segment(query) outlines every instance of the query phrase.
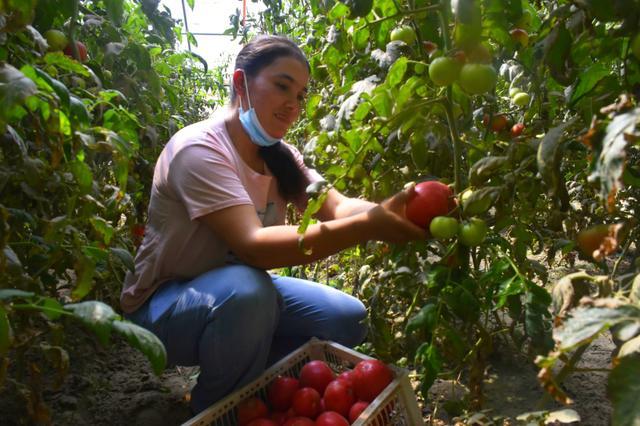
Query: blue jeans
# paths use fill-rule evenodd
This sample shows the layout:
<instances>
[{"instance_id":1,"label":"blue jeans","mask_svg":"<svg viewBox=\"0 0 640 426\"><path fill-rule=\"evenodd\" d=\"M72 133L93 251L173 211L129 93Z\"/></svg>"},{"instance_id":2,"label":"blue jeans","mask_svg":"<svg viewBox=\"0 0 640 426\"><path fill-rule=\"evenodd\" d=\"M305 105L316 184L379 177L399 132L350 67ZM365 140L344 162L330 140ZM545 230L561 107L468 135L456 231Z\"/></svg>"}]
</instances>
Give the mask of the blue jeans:
<instances>
[{"instance_id":1,"label":"blue jeans","mask_svg":"<svg viewBox=\"0 0 640 426\"><path fill-rule=\"evenodd\" d=\"M366 309L359 300L331 287L305 280L268 274L264 271L244 265L227 265L208 272L190 281L171 281L160 287L142 307L126 317L133 322L155 333L166 347L169 365L200 366L200 374L191 394L191 407L196 414L236 389L245 385L259 376L267 367L314 336L352 347L362 342L366 333L364 321Z\"/></svg>"}]
</instances>

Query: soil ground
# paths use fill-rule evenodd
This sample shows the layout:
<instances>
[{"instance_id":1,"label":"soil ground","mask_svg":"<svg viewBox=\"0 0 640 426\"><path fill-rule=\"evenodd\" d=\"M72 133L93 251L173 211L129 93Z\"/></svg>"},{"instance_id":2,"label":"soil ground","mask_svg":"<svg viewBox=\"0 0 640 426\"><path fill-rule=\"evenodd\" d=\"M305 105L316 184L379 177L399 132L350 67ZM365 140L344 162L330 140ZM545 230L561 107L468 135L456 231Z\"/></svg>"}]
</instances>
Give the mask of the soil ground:
<instances>
[{"instance_id":1,"label":"soil ground","mask_svg":"<svg viewBox=\"0 0 640 426\"><path fill-rule=\"evenodd\" d=\"M76 345L69 349L71 370L59 390L47 392L43 397L50 409L54 425L112 425L167 426L178 425L189 419L188 394L197 373L197 368L170 368L159 377L154 375L146 358L117 337L108 348L95 344L91 337L78 334ZM493 358L487 374L485 414L494 421L485 424L514 424L516 415L540 409L536 404L544 394L536 379L537 370L533 364L527 364L508 355ZM583 425L601 426L609 423L611 408L606 396L606 373L576 373L566 380L564 388L574 401L572 406L581 416ZM439 381L432 387L429 402L420 401L426 423L441 425L458 423L445 411L446 401L459 399L464 390L454 384ZM600 337L584 355L580 367L608 368L614 345L608 337ZM0 401L0 423L6 425L19 424L24 413L17 410L18 401L3 397ZM551 409L558 406L551 404L544 408Z\"/></svg>"}]
</instances>

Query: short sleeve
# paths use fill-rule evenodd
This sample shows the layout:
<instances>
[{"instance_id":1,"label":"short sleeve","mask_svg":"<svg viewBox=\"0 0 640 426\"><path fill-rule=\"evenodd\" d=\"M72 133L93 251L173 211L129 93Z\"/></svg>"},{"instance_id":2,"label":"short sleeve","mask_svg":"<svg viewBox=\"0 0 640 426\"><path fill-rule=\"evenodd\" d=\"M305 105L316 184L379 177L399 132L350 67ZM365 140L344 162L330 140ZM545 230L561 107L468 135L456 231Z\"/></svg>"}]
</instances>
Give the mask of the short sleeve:
<instances>
[{"instance_id":1,"label":"short sleeve","mask_svg":"<svg viewBox=\"0 0 640 426\"><path fill-rule=\"evenodd\" d=\"M191 145L182 149L172 160L168 173L168 183L178 197L182 201L188 212L189 218L193 220L204 215L229 207L239 205L253 205L252 201L243 184L231 160L225 154L205 145Z\"/></svg>"}]
</instances>

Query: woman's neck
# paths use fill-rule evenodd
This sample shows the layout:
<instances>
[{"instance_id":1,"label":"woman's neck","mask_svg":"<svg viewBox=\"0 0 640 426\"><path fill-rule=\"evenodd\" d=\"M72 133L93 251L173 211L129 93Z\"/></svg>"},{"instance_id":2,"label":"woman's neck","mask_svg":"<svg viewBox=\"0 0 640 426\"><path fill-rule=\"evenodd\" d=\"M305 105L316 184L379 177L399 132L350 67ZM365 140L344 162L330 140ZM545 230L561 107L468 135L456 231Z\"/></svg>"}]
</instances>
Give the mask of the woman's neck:
<instances>
[{"instance_id":1,"label":"woman's neck","mask_svg":"<svg viewBox=\"0 0 640 426\"><path fill-rule=\"evenodd\" d=\"M252 142L240 123L239 116L239 109L236 107L230 107L227 115L225 119L226 128L233 143L240 156L246 164L258 173L265 174L265 166L264 161L259 154L259 147Z\"/></svg>"}]
</instances>

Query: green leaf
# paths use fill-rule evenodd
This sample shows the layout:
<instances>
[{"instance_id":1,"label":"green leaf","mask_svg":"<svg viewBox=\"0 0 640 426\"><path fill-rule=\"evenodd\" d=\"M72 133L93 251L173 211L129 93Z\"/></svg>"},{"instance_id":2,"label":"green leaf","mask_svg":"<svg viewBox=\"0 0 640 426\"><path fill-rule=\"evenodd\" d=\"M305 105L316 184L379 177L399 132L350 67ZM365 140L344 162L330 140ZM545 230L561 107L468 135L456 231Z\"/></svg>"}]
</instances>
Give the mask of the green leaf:
<instances>
[{"instance_id":1,"label":"green leaf","mask_svg":"<svg viewBox=\"0 0 640 426\"><path fill-rule=\"evenodd\" d=\"M35 293L16 289L0 289L0 300L5 300L15 298L31 298L35 296Z\"/></svg>"},{"instance_id":2,"label":"green leaf","mask_svg":"<svg viewBox=\"0 0 640 426\"><path fill-rule=\"evenodd\" d=\"M525 287L523 281L517 276L515 275L501 283L499 291L497 295L498 299L498 302L495 307L497 309L501 308L505 305L507 301L509 296L521 294L525 291Z\"/></svg>"},{"instance_id":3,"label":"green leaf","mask_svg":"<svg viewBox=\"0 0 640 426\"><path fill-rule=\"evenodd\" d=\"M101 343L106 344L109 342L110 335L112 328L112 322L119 317L110 306L102 302L96 301L87 301L85 302L64 305L64 309L70 311L86 325L90 329L95 333Z\"/></svg>"},{"instance_id":4,"label":"green leaf","mask_svg":"<svg viewBox=\"0 0 640 426\"><path fill-rule=\"evenodd\" d=\"M72 95L70 98L70 117L74 122L78 122L83 126L88 126L91 122L91 118L90 114L82 100Z\"/></svg>"},{"instance_id":5,"label":"green leaf","mask_svg":"<svg viewBox=\"0 0 640 426\"><path fill-rule=\"evenodd\" d=\"M15 117L21 113L16 112L16 107L23 105L25 100L30 96L35 95L38 91L35 83L16 68L6 63L0 62L0 127L4 127L5 122Z\"/></svg>"},{"instance_id":6,"label":"green leaf","mask_svg":"<svg viewBox=\"0 0 640 426\"><path fill-rule=\"evenodd\" d=\"M428 390L434 382L441 370L442 370L443 360L436 346L428 343L423 343L418 349L416 353L416 363L423 366L424 370L424 377L423 377L421 390L424 396L428 394Z\"/></svg>"},{"instance_id":7,"label":"green leaf","mask_svg":"<svg viewBox=\"0 0 640 426\"><path fill-rule=\"evenodd\" d=\"M638 396L640 393L640 367L640 355L626 357L621 359L618 364L614 367L609 376L607 390L608 396L613 405L612 424L618 426L636 426L640 425L640 404L638 404Z\"/></svg>"},{"instance_id":8,"label":"green leaf","mask_svg":"<svg viewBox=\"0 0 640 426\"><path fill-rule=\"evenodd\" d=\"M590 308L580 307L572 311L572 316L564 324L562 328L554 330L554 339L559 342L561 350L570 350L577 346L590 341L596 337L603 331L608 329L614 325L627 321L640 321L640 308L632 305L625 305L615 308L589 307Z\"/></svg>"},{"instance_id":9,"label":"green leaf","mask_svg":"<svg viewBox=\"0 0 640 426\"><path fill-rule=\"evenodd\" d=\"M64 313L64 309L62 305L56 300L50 297L46 297L37 304L42 308L42 312L51 320L56 320Z\"/></svg>"},{"instance_id":10,"label":"green leaf","mask_svg":"<svg viewBox=\"0 0 640 426\"><path fill-rule=\"evenodd\" d=\"M327 16L329 20L334 21L348 16L351 12L350 8L346 4L340 2L336 2L329 12Z\"/></svg>"},{"instance_id":11,"label":"green leaf","mask_svg":"<svg viewBox=\"0 0 640 426\"><path fill-rule=\"evenodd\" d=\"M636 304L640 304L640 274L639 274L635 276L635 277L632 284L629 296L631 302Z\"/></svg>"},{"instance_id":12,"label":"green leaf","mask_svg":"<svg viewBox=\"0 0 640 426\"><path fill-rule=\"evenodd\" d=\"M408 65L408 60L406 57L402 57L397 60L394 63L390 68L387 74L385 82L390 88L392 88L403 82L404 78Z\"/></svg>"},{"instance_id":13,"label":"green leaf","mask_svg":"<svg viewBox=\"0 0 640 426\"><path fill-rule=\"evenodd\" d=\"M479 160L470 168L469 175L469 180L472 185L479 185L490 177L508 163L508 157L504 156L488 156Z\"/></svg>"},{"instance_id":14,"label":"green leaf","mask_svg":"<svg viewBox=\"0 0 640 426\"><path fill-rule=\"evenodd\" d=\"M623 344L618 353L617 357L620 358L630 356L636 356L640 355L640 336L636 336Z\"/></svg>"},{"instance_id":15,"label":"green leaf","mask_svg":"<svg viewBox=\"0 0 640 426\"><path fill-rule=\"evenodd\" d=\"M18 256L10 246L5 246L2 251L3 258L1 263L0 261L0 267L5 268L11 272L22 272L22 265Z\"/></svg>"},{"instance_id":16,"label":"green leaf","mask_svg":"<svg viewBox=\"0 0 640 426\"><path fill-rule=\"evenodd\" d=\"M89 220L93 227L103 238L104 244L109 245L112 237L114 233L114 227L103 218L99 216L92 216Z\"/></svg>"},{"instance_id":17,"label":"green leaf","mask_svg":"<svg viewBox=\"0 0 640 426\"><path fill-rule=\"evenodd\" d=\"M85 194L90 192L93 184L93 175L90 167L81 160L77 159L69 164L71 170L78 184L81 193Z\"/></svg>"},{"instance_id":18,"label":"green leaf","mask_svg":"<svg viewBox=\"0 0 640 426\"><path fill-rule=\"evenodd\" d=\"M350 10L350 18L364 17L369 14L372 8L373 4L373 0L339 0L348 6Z\"/></svg>"},{"instance_id":19,"label":"green leaf","mask_svg":"<svg viewBox=\"0 0 640 426\"><path fill-rule=\"evenodd\" d=\"M437 321L437 307L434 303L430 303L422 307L420 311L409 320L406 327L406 333L408 334L414 331L419 330L423 330L427 332L431 332L435 326Z\"/></svg>"},{"instance_id":20,"label":"green leaf","mask_svg":"<svg viewBox=\"0 0 640 426\"><path fill-rule=\"evenodd\" d=\"M82 254L76 261L74 266L76 274L76 281L74 290L72 292L72 298L75 300L80 300L86 296L90 292L93 287L94 281L95 265L96 265L94 260Z\"/></svg>"},{"instance_id":21,"label":"green leaf","mask_svg":"<svg viewBox=\"0 0 640 426\"><path fill-rule=\"evenodd\" d=\"M0 303L0 356L4 356L8 350L12 343L13 339L13 335L7 312L4 307Z\"/></svg>"},{"instance_id":22,"label":"green leaf","mask_svg":"<svg viewBox=\"0 0 640 426\"><path fill-rule=\"evenodd\" d=\"M60 52L50 52L45 55L44 59L47 64L56 66L72 73L76 73L84 77L89 77L90 74L86 67L74 60Z\"/></svg>"},{"instance_id":23,"label":"green leaf","mask_svg":"<svg viewBox=\"0 0 640 426\"><path fill-rule=\"evenodd\" d=\"M103 0L110 20L114 23L116 27L119 27L122 23L124 11L124 7L123 0ZM192 10L193 8L193 4L195 0L188 0Z\"/></svg>"},{"instance_id":24,"label":"green leaf","mask_svg":"<svg viewBox=\"0 0 640 426\"><path fill-rule=\"evenodd\" d=\"M392 110L392 105L393 105L391 97L387 90L380 90L372 97L371 101L377 113L381 117L390 117Z\"/></svg>"},{"instance_id":25,"label":"green leaf","mask_svg":"<svg viewBox=\"0 0 640 426\"><path fill-rule=\"evenodd\" d=\"M552 77L559 83L563 85L570 85L573 81L575 72L571 67L571 50L573 46L573 39L568 29L563 24L554 26L547 37L543 41L544 58L545 62L549 67Z\"/></svg>"},{"instance_id":26,"label":"green leaf","mask_svg":"<svg viewBox=\"0 0 640 426\"><path fill-rule=\"evenodd\" d=\"M603 200L609 201L610 196L623 186L621 179L625 165L626 149L628 142L626 134L634 134L634 132L640 122L640 106L628 112L617 116L611 121L607 127L606 134L602 143L602 150L599 155L595 165L595 169L589 177L589 181L596 180L600 180L600 195Z\"/></svg>"},{"instance_id":27,"label":"green leaf","mask_svg":"<svg viewBox=\"0 0 640 426\"><path fill-rule=\"evenodd\" d=\"M540 143L537 152L537 160L538 170L553 199L559 201L562 210L567 210L569 203L569 197L564 180L560 169L562 157L562 144L565 131L568 127L572 125L575 119L573 119L549 130Z\"/></svg>"},{"instance_id":28,"label":"green leaf","mask_svg":"<svg viewBox=\"0 0 640 426\"><path fill-rule=\"evenodd\" d=\"M134 258L128 250L115 247L110 248L110 252L118 258L124 265L127 269L133 273L135 272L135 267Z\"/></svg>"},{"instance_id":29,"label":"green leaf","mask_svg":"<svg viewBox=\"0 0 640 426\"><path fill-rule=\"evenodd\" d=\"M608 67L600 63L596 63L587 69L581 72L577 85L571 96L570 103L573 104L586 95L606 76L610 75L611 71Z\"/></svg>"},{"instance_id":30,"label":"green leaf","mask_svg":"<svg viewBox=\"0 0 640 426\"><path fill-rule=\"evenodd\" d=\"M163 344L157 336L148 330L141 327L133 323L126 321L114 320L112 324L115 331L126 337L126 338L131 345L139 350L148 358L151 363L153 370L156 375L160 375L163 371L166 365L167 360L167 356L165 348Z\"/></svg>"}]
</instances>

